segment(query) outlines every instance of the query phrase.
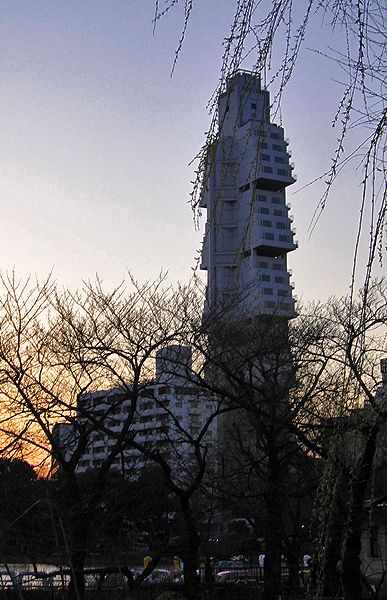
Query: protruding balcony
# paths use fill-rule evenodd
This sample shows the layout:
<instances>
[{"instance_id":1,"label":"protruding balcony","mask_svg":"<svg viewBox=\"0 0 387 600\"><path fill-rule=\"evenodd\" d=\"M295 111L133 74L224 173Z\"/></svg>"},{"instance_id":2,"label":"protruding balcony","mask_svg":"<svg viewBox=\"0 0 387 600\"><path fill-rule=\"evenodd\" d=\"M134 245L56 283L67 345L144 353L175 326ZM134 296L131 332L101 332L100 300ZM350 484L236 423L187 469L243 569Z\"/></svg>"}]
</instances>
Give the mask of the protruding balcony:
<instances>
[{"instance_id":1,"label":"protruding balcony","mask_svg":"<svg viewBox=\"0 0 387 600\"><path fill-rule=\"evenodd\" d=\"M298 244L294 242L292 232L289 231L288 234L279 234L272 231L264 232L260 229L251 236L251 244L253 248L255 248L257 254L261 256L275 257L283 255L296 249Z\"/></svg>"},{"instance_id":2,"label":"protruding balcony","mask_svg":"<svg viewBox=\"0 0 387 600\"><path fill-rule=\"evenodd\" d=\"M253 181L255 189L274 191L277 191L294 183L296 179L292 173L290 167L283 168L279 167L261 166L259 170L259 177Z\"/></svg>"},{"instance_id":3,"label":"protruding balcony","mask_svg":"<svg viewBox=\"0 0 387 600\"><path fill-rule=\"evenodd\" d=\"M296 313L295 308L295 303L293 299L287 297L286 302L282 301L268 300L263 300L259 311L263 314L274 315L283 317L290 318L294 317Z\"/></svg>"}]
</instances>

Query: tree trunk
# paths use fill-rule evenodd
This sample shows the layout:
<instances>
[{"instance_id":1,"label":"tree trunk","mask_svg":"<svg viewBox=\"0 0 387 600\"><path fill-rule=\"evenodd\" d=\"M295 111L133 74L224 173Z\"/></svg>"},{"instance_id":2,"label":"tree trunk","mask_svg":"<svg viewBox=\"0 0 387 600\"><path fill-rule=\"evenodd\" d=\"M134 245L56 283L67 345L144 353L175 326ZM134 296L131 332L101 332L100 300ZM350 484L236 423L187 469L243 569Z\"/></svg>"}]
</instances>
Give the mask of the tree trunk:
<instances>
[{"instance_id":1,"label":"tree trunk","mask_svg":"<svg viewBox=\"0 0 387 600\"><path fill-rule=\"evenodd\" d=\"M268 467L267 488L265 496L267 520L265 536L264 588L263 595L263 600L276 600L281 593L281 565L282 543L282 522L281 467L278 459L275 441L268 450Z\"/></svg>"},{"instance_id":2,"label":"tree trunk","mask_svg":"<svg viewBox=\"0 0 387 600\"><path fill-rule=\"evenodd\" d=\"M361 549L361 537L366 515L365 507L364 505L372 468L377 446L377 437L381 425L377 423L372 427L367 439L361 462L359 473L353 483L353 500L350 512L350 517L345 542L342 564L342 579L344 595L344 600L355 600L361 597L362 590L361 561L360 557Z\"/></svg>"},{"instance_id":3,"label":"tree trunk","mask_svg":"<svg viewBox=\"0 0 387 600\"><path fill-rule=\"evenodd\" d=\"M300 594L300 574L299 572L300 568L297 551L293 550L289 550L286 555L288 564L289 574L287 581L288 594L287 597L290 598L299 598Z\"/></svg>"},{"instance_id":4,"label":"tree trunk","mask_svg":"<svg viewBox=\"0 0 387 600\"><path fill-rule=\"evenodd\" d=\"M68 593L67 596L68 600L84 600L85 590L85 582L84 573L85 559L86 553L81 551L77 552L72 552L71 557L71 563L70 567L71 571L71 577L68 589Z\"/></svg>"},{"instance_id":5,"label":"tree trunk","mask_svg":"<svg viewBox=\"0 0 387 600\"><path fill-rule=\"evenodd\" d=\"M85 594L85 580L84 571L86 556L87 543L92 515L89 511L82 508L82 506L76 505L73 509L73 513L71 527L71 562L70 566L71 574L70 582L68 590L68 600L84 600Z\"/></svg>"},{"instance_id":6,"label":"tree trunk","mask_svg":"<svg viewBox=\"0 0 387 600\"><path fill-rule=\"evenodd\" d=\"M198 573L199 566L198 553L200 542L200 538L197 531L195 520L190 503L190 499L183 496L180 500L183 518L183 527L182 542L180 552L180 556L183 561L184 587L188 597L194 599L199 597L199 589L200 579Z\"/></svg>"}]
</instances>

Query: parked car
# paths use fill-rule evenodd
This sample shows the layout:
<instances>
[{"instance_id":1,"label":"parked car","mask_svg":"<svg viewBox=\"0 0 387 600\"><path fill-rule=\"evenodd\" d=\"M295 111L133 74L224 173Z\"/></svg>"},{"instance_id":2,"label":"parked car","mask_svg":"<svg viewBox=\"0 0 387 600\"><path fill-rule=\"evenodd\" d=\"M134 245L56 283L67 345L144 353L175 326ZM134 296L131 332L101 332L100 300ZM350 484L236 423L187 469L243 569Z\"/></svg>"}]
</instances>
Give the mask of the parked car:
<instances>
[{"instance_id":1,"label":"parked car","mask_svg":"<svg viewBox=\"0 0 387 600\"><path fill-rule=\"evenodd\" d=\"M219 562L215 563L215 567L219 569L224 569L224 570L228 569L232 569L236 567L243 567L246 565L241 561L234 561L230 559L224 559L226 560L217 561Z\"/></svg>"},{"instance_id":2,"label":"parked car","mask_svg":"<svg viewBox=\"0 0 387 600\"><path fill-rule=\"evenodd\" d=\"M237 569L228 570L217 573L216 578L217 583L226 584L247 584L258 585L259 581L257 575L253 572L249 570Z\"/></svg>"}]
</instances>

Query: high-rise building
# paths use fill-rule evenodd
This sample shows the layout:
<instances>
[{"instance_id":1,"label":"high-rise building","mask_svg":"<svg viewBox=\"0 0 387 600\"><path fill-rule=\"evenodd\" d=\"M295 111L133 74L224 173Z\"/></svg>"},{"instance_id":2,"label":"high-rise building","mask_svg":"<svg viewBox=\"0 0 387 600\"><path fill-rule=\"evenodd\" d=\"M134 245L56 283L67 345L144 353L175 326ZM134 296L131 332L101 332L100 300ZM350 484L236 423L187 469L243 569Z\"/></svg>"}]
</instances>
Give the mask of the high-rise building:
<instances>
[{"instance_id":1,"label":"high-rise building","mask_svg":"<svg viewBox=\"0 0 387 600\"><path fill-rule=\"evenodd\" d=\"M239 71L228 79L225 91L219 98L218 111L218 139L208 151L206 171L200 206L207 209L207 219L202 251L201 268L208 271L207 300L209 307L230 307L241 315L260 315L271 314L291 318L295 311L289 272L287 268L287 254L297 248L285 193L286 187L295 182L293 167L289 162L290 153L283 128L270 121L270 103L269 92L261 87L260 76L246 71Z\"/></svg>"},{"instance_id":2,"label":"high-rise building","mask_svg":"<svg viewBox=\"0 0 387 600\"><path fill-rule=\"evenodd\" d=\"M269 92L262 88L259 74L238 70L228 81L218 103L218 131L216 140L208 150L200 205L208 211L202 251L201 268L207 270L207 304L203 316L208 316L209 338L214 358L207 366L208 378L227 391L231 412L224 412L217 420L217 443L219 484L228 494L233 487L243 494L247 481L251 483L249 469L252 464L267 465L268 447L275 447L279 461L283 459L282 448L292 448L292 440L283 424L287 422L289 391L293 376L293 365L288 343L288 322L295 314L295 306L287 263L287 254L297 248L286 198L286 188L295 182L288 144L282 127L271 121ZM254 485L264 487L264 468Z\"/></svg>"}]
</instances>

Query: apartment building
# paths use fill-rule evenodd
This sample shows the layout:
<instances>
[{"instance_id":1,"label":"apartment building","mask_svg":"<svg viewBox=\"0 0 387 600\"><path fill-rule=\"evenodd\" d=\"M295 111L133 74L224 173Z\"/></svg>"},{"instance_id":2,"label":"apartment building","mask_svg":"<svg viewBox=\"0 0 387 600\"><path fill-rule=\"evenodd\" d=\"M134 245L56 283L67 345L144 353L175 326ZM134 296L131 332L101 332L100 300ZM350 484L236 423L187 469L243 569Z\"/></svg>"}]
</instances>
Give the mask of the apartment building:
<instances>
[{"instance_id":1,"label":"apartment building","mask_svg":"<svg viewBox=\"0 0 387 600\"><path fill-rule=\"evenodd\" d=\"M156 449L164 455L175 470L181 474L190 472L193 461L193 443L199 436L206 422L216 409L216 399L208 395L206 390L196 385L191 373L191 350L185 346L171 345L157 352L155 379L141 384L133 415L130 419L130 434L136 442L146 448ZM124 426L133 407L133 397L130 390L118 387L85 394L79 397L76 423L60 423L55 426L55 437L66 453L66 458L71 457L81 424L88 425L90 429L87 447L77 466L77 472L82 473L100 467L107 457ZM145 455L129 444L114 460L112 468L134 477L150 462ZM216 444L216 419L207 429L202 441L209 448L209 457Z\"/></svg>"}]
</instances>

